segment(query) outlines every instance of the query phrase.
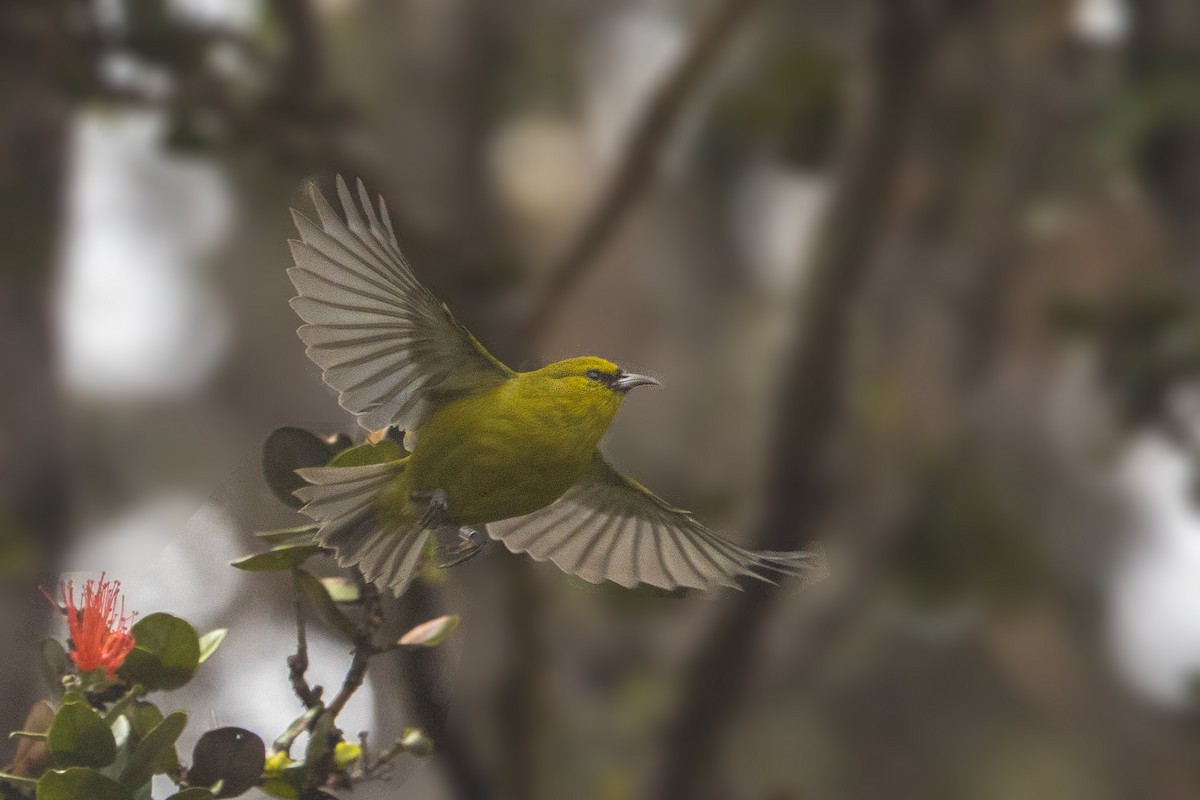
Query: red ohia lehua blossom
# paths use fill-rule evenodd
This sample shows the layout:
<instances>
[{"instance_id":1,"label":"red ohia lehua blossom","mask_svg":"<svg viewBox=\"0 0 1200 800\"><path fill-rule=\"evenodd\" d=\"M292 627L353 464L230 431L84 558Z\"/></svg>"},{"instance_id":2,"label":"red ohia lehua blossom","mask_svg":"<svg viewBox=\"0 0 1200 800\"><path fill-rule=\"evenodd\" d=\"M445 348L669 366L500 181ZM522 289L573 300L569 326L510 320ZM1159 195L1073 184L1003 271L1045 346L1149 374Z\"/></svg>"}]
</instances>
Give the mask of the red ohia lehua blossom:
<instances>
[{"instance_id":1,"label":"red ohia lehua blossom","mask_svg":"<svg viewBox=\"0 0 1200 800\"><path fill-rule=\"evenodd\" d=\"M103 668L106 676L111 679L135 645L134 638L129 631L129 624L137 614L126 614L119 581L109 581L103 572L98 581L90 579L84 583L82 607L76 607L74 585L70 580L62 582L60 588L72 646L69 654L81 673Z\"/></svg>"}]
</instances>

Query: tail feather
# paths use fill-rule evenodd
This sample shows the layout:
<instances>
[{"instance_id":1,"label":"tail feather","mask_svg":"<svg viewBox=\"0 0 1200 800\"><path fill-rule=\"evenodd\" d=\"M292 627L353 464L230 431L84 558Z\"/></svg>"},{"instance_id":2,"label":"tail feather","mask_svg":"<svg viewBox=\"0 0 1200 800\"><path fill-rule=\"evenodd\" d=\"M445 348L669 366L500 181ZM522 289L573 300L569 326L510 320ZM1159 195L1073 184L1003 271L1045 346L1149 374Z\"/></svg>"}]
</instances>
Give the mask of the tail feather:
<instances>
[{"instance_id":1,"label":"tail feather","mask_svg":"<svg viewBox=\"0 0 1200 800\"><path fill-rule=\"evenodd\" d=\"M430 531L417 528L410 520L387 521L378 514L375 502L378 493L403 472L406 461L400 460L382 464L354 467L323 467L298 470L298 474L309 484L294 493L306 504L299 510L321 524L314 540L334 550L337 562L344 567L356 566L366 580L399 596L409 584Z\"/></svg>"}]
</instances>

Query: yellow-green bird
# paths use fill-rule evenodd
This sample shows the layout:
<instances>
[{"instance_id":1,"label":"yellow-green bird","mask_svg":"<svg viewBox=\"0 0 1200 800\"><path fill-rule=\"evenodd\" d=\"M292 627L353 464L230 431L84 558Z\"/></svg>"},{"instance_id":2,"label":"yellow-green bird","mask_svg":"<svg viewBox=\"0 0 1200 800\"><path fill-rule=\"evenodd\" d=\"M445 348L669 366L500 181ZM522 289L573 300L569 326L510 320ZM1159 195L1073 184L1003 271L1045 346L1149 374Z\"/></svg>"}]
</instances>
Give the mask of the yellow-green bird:
<instances>
[{"instance_id":1,"label":"yellow-green bird","mask_svg":"<svg viewBox=\"0 0 1200 800\"><path fill-rule=\"evenodd\" d=\"M630 389L659 381L627 372L601 357L572 358L529 372L515 372L493 357L416 278L400 250L382 197L377 211L359 180L357 204L340 176L336 186L346 218L343 222L317 190L311 191L318 221L292 210L301 241L290 241L295 266L287 271L299 294L290 303L305 323L297 332L342 404L369 431L395 425L416 436L410 455L387 463L299 470L308 485L297 491L305 514L319 523L316 541L333 550L342 566L356 566L366 579L399 595L408 585L430 535L447 528L458 529L465 558L485 543L481 530L509 547L593 582L613 581L629 588L641 582L666 589L735 586L737 577L798 573L810 565L810 553L751 552L713 532L612 468L596 449Z\"/></svg>"}]
</instances>

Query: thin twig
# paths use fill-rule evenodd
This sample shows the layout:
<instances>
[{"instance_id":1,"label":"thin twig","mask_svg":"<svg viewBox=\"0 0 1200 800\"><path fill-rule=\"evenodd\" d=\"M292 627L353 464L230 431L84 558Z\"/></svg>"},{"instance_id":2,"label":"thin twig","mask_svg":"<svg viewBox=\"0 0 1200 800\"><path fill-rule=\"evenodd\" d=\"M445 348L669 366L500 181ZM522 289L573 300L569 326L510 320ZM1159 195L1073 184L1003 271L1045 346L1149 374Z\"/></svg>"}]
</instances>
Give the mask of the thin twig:
<instances>
[{"instance_id":1,"label":"thin twig","mask_svg":"<svg viewBox=\"0 0 1200 800\"><path fill-rule=\"evenodd\" d=\"M306 671L309 665L307 646L306 626L299 587L297 585L295 606L297 631L297 649L295 654L288 657L289 677L293 690L307 710L319 707L322 703L323 688L319 686L313 687L307 682Z\"/></svg>"},{"instance_id":2,"label":"thin twig","mask_svg":"<svg viewBox=\"0 0 1200 800\"><path fill-rule=\"evenodd\" d=\"M562 300L580 280L590 264L613 238L619 227L646 188L651 184L660 153L689 98L739 29L739 24L761 0L719 0L692 36L685 51L644 106L616 166L594 206L560 256L549 269L549 275L527 318L526 341L534 345L542 338Z\"/></svg>"},{"instance_id":3,"label":"thin twig","mask_svg":"<svg viewBox=\"0 0 1200 800\"><path fill-rule=\"evenodd\" d=\"M365 615L363 630L360 636L355 640L352 661L339 692L328 707L328 712L335 720L354 694L363 685L370 658L382 651L373 643L374 635L383 624L382 603L378 590L372 584L364 584L363 591Z\"/></svg>"}]
</instances>

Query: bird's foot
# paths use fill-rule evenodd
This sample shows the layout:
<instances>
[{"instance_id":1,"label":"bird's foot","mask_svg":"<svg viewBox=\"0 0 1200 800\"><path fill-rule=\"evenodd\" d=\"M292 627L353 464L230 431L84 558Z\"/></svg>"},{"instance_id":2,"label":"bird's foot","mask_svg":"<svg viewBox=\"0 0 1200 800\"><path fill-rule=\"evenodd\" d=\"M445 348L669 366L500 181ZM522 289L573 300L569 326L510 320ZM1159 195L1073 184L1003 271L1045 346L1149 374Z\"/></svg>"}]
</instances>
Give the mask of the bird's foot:
<instances>
[{"instance_id":1,"label":"bird's foot","mask_svg":"<svg viewBox=\"0 0 1200 800\"><path fill-rule=\"evenodd\" d=\"M457 535L457 540L453 545L445 546L439 546L438 553L449 556L449 560L438 564L441 568L446 569L463 564L476 556L484 550L488 543L488 538L480 528L468 526L458 528Z\"/></svg>"},{"instance_id":2,"label":"bird's foot","mask_svg":"<svg viewBox=\"0 0 1200 800\"><path fill-rule=\"evenodd\" d=\"M448 518L448 501L446 492L441 488L426 492L414 492L409 496L414 502L425 505L425 510L417 523L417 530L423 530L435 528L446 522Z\"/></svg>"}]
</instances>

